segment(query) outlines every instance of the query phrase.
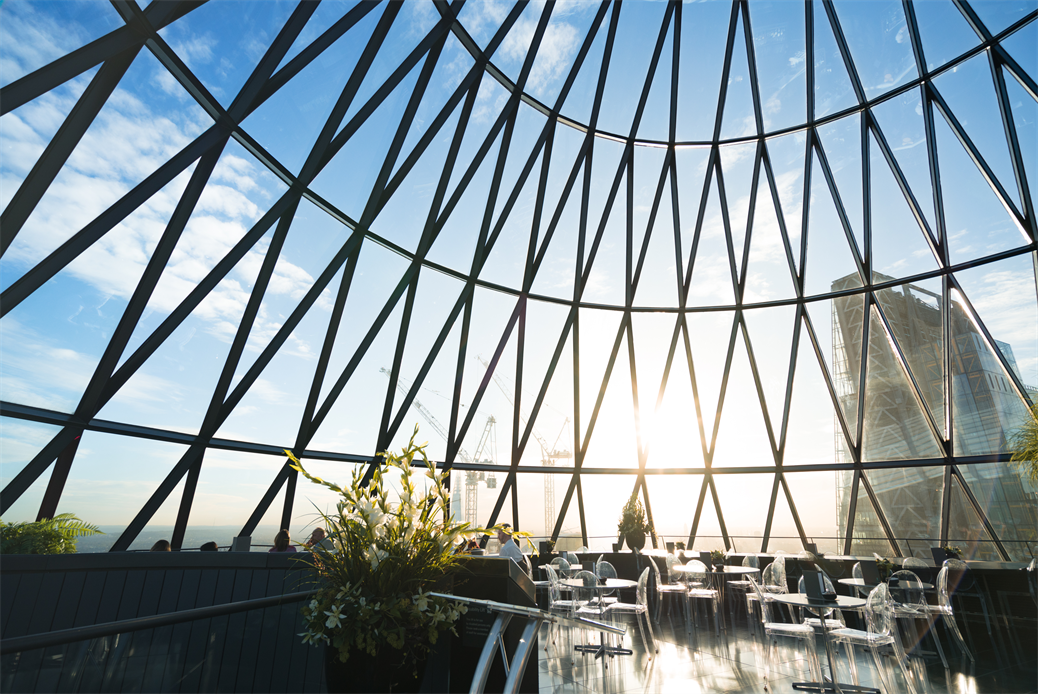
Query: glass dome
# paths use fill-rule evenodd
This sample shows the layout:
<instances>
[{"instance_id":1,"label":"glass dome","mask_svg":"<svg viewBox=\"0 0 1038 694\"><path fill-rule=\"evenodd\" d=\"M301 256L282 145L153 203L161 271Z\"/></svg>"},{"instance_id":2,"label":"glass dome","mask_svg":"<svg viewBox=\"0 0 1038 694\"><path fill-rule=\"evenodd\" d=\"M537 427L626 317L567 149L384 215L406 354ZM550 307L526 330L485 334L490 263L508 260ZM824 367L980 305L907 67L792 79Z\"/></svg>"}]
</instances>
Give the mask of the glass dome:
<instances>
[{"instance_id":1,"label":"glass dome","mask_svg":"<svg viewBox=\"0 0 1038 694\"><path fill-rule=\"evenodd\" d=\"M969 557L1014 560L1034 555L1038 541L1038 490L1009 460L1007 442L1038 398L1038 321L1036 231L1038 10L1034 2L895 2L456 2L451 3L23 2L0 6L0 331L1 510L7 521L71 512L110 531L101 549L145 548L160 535L187 549L219 536L301 532L333 499L298 481L282 451L291 449L320 477L342 480L419 431L430 458L452 469L455 514L482 527L504 521L565 548L609 549L620 510L632 492L644 500L657 541L747 551L818 549L836 553L928 556L931 545L959 545Z\"/></svg>"}]
</instances>

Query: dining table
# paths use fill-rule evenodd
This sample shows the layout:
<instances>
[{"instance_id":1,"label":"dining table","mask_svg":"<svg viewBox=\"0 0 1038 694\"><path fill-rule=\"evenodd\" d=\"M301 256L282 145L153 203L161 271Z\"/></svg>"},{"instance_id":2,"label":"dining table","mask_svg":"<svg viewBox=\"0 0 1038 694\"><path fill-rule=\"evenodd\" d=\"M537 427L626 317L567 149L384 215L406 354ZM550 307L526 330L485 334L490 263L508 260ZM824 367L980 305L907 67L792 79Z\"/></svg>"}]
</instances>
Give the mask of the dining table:
<instances>
[{"instance_id":1,"label":"dining table","mask_svg":"<svg viewBox=\"0 0 1038 694\"><path fill-rule=\"evenodd\" d=\"M833 600L818 601L800 593L774 593L769 596L779 603L805 608L819 617L831 677L827 680L823 675L823 682L794 682L792 686L794 690L818 692L822 694L826 692L852 692L858 694L881 694L878 688L850 684L838 683L836 675L835 660L826 625L826 613L834 609L859 609L867 603L865 599L840 595Z\"/></svg>"},{"instance_id":2,"label":"dining table","mask_svg":"<svg viewBox=\"0 0 1038 694\"><path fill-rule=\"evenodd\" d=\"M637 587L638 583L634 580L614 578L598 579L597 583L591 584L577 578L561 580L560 584L574 591L585 590L597 593L600 599L605 593L621 589ZM608 643L606 634L603 630L600 634L600 642L596 644L579 644L574 647L576 651L584 653L592 653L596 659L606 656L613 657L617 655L632 655L634 651L621 647L612 646ZM598 603L601 607L600 616L606 612L601 598Z\"/></svg>"}]
</instances>

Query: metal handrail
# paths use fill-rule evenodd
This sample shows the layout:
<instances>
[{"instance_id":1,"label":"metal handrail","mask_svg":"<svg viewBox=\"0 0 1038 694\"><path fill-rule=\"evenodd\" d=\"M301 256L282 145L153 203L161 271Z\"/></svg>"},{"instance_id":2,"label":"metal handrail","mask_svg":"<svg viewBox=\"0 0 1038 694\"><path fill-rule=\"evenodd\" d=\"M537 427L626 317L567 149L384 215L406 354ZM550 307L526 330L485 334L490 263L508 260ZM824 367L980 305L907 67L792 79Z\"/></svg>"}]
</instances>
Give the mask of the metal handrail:
<instances>
[{"instance_id":1,"label":"metal handrail","mask_svg":"<svg viewBox=\"0 0 1038 694\"><path fill-rule=\"evenodd\" d=\"M172 625L196 620L216 617L307 600L316 595L318 590L306 591L254 599L136 618L4 639L0 643L0 655L59 645L146 629Z\"/></svg>"}]
</instances>

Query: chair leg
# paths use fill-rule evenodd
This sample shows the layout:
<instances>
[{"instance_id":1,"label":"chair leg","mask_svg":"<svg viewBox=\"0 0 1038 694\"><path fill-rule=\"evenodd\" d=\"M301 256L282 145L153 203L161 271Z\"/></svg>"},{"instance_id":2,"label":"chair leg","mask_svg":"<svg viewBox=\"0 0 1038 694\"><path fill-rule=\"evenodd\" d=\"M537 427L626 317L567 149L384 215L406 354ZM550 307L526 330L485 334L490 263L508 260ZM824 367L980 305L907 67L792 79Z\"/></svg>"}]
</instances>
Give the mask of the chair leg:
<instances>
[{"instance_id":1,"label":"chair leg","mask_svg":"<svg viewBox=\"0 0 1038 694\"><path fill-rule=\"evenodd\" d=\"M653 653L658 653L659 651L652 628L650 620L647 613L643 613L646 628L649 634L649 638Z\"/></svg>"}]
</instances>

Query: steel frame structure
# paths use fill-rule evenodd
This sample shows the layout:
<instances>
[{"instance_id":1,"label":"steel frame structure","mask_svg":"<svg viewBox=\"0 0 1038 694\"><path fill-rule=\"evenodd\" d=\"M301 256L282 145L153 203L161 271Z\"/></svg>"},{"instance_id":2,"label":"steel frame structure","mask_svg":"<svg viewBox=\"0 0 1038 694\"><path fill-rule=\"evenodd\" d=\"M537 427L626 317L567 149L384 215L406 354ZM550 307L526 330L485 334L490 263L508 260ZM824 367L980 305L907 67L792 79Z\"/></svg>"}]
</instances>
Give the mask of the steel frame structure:
<instances>
[{"instance_id":1,"label":"steel frame structure","mask_svg":"<svg viewBox=\"0 0 1038 694\"><path fill-rule=\"evenodd\" d=\"M819 2L843 60L857 104L816 118L814 70L806 70L807 122L794 127L765 131L748 0L732 0L711 140L677 141L682 3L666 5L629 133L609 133L598 126L621 13L621 3L601 2L552 106L527 93L526 86L555 7L549 0L538 17L525 60L514 82L492 60L527 5L517 2L483 49L457 18L465 0L433 0L439 18L374 94L361 104L356 96L401 10L400 2L359 3L279 69L319 3L300 2L228 108L224 108L158 32L200 6L193 0L152 4L142 11L133 0L111 0L126 25L1 89L0 114L8 113L95 66L101 67L0 216L0 253L6 253L138 53L150 51L212 119L213 125L2 292L0 316L7 315L177 176L193 167L188 184L76 408L66 413L10 402L0 403L1 416L54 424L62 428L1 491L0 512L5 512L47 469L52 469L38 518L54 516L84 430L187 444L186 451L135 516L112 550L125 550L183 480L172 545L181 548L206 451L216 449L281 455L281 444L217 439L217 431L326 288L335 300L297 436L290 447L297 457L367 464L369 476L379 458L374 453L311 450L310 443L394 309L402 312L375 451L387 449L453 329L460 333L444 468L505 473L488 523L508 517L520 529L519 474L567 475L551 539L557 539L574 503L585 545L588 541L581 478L590 474L630 475L653 521L647 475L694 474L704 479L690 522L689 546L696 539L708 491L726 547L731 544L714 477L746 473L775 475L760 550L767 549L780 490L805 546L811 534L801 522L787 478L796 472L848 470L853 473L843 549L850 554L859 490L865 491L894 556L903 553L870 479L869 471L908 467L943 467L940 542L948 541L953 477L1004 561L1011 557L961 472L961 466L1008 461L1007 453L968 457L955 452L950 308L943 311L944 417L931 410L879 298L882 291L930 279L940 280L943 307L956 296L1022 403L1031 403L1029 393L998 347L956 277L956 272L1027 254L1038 270L1038 229L1025 162L1006 90L1007 73L1036 101L1038 84L1003 48L1002 41L1038 19L1037 10L993 35L967 0L953 1L980 41L965 53L929 71L913 3L904 0L903 7L918 77L873 98L867 97L832 0ZM193 435L97 419L98 413L227 274L273 228L273 235L199 431ZM649 445L636 421L637 468L585 468L588 449L620 350L626 345L635 412L652 394L639 393L633 315L649 312L670 316L674 321L656 409L672 375L686 368L691 383L704 468L648 468ZM140 346L127 354L130 338L226 145L234 138L289 188ZM242 121L370 13L379 20L298 175L294 174L241 128ZM299 202L305 198L352 232L240 381L233 381ZM1019 247L964 262L951 261L934 124L942 117L1023 236ZM941 454L938 458L869 462L862 458L870 326L881 328ZM316 177L414 68L420 69L386 157L360 215L353 218L310 189ZM920 275L877 281L873 271L870 161L874 142L923 233L938 269ZM818 362L851 463L787 465L785 451L798 351L803 340ZM1015 179L1001 182L938 89L934 79L981 53L988 58ZM774 460L764 466L714 468L714 455L736 343L741 333ZM408 265L342 372L329 372L330 360L363 245L375 243L404 256ZM812 296L805 290L812 172L821 170L861 285ZM437 136L451 140L416 251L407 251L371 230L371 224ZM517 344L509 464L498 468L455 460L510 339ZM863 297L856 418L846 416L808 305L845 296ZM876 106L913 91L921 93L935 218L930 224L874 113ZM520 466L553 376L567 350L571 343L573 383L573 467ZM465 285L403 399L395 401L420 275L441 272ZM793 305L796 313L780 419L770 416L744 310ZM744 302L754 217L758 203L774 207L795 297L778 301ZM429 261L428 252L485 160L493 164L493 174L469 273ZM860 116L864 221L862 243L855 236L818 129L849 116ZM717 190L735 304L690 307L689 295L710 194ZM475 289L491 289L516 302L466 414L460 412ZM721 311L732 315L724 369L715 412L703 412L690 340L689 315ZM536 184L536 200L521 287L491 284L479 275L528 181ZM623 305L587 303L583 297L620 187L625 185L626 268ZM774 138L796 131L805 136L803 213L799 249L791 242L768 146ZM654 225L669 214L674 232L677 308L634 305ZM409 153L404 143L449 35L467 49L474 63ZM581 402L580 310L617 311L621 316L595 402ZM580 208L572 297L567 300L532 292L568 201ZM569 310L542 380L523 372L529 301L555 303ZM740 143L755 145L748 217L741 252L735 245L720 148ZM749 70L755 132L747 137L721 138L730 71L741 27ZM484 73L505 88L509 98L465 170L456 167ZM665 148L645 236L637 245L633 218L635 148ZM678 147L710 148L697 211L680 208L678 197ZM598 226L589 217L595 147L605 140L623 144ZM555 209L545 204L557 128L572 128L582 140ZM658 71L666 78L669 67L669 137L665 142L636 137ZM283 489L282 526L291 520L297 473L285 461L240 532L249 536ZM593 105L586 123L562 115L562 106L584 66L598 69ZM534 108L547 120L531 151L511 151L520 104ZM807 66L814 66L815 2L805 0ZM681 214L695 217L690 253L682 257ZM519 156L523 166L514 187L503 185L506 162ZM600 66L587 63L592 44L605 36ZM535 393L529 416L520 417L523 394ZM453 113L460 113L453 134L446 127ZM686 363L674 363L681 340ZM461 178L448 198L452 176Z\"/></svg>"}]
</instances>

